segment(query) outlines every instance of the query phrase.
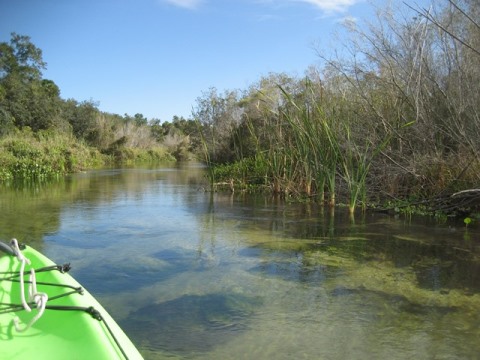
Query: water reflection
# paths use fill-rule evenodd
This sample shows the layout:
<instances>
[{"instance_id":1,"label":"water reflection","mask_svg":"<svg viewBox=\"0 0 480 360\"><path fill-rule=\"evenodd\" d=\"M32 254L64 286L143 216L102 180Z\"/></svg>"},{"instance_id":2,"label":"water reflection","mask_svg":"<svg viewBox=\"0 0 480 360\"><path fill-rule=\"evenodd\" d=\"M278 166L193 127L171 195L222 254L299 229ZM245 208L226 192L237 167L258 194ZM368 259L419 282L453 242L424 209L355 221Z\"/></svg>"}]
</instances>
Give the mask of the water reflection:
<instances>
[{"instance_id":1,"label":"water reflection","mask_svg":"<svg viewBox=\"0 0 480 360\"><path fill-rule=\"evenodd\" d=\"M44 234L55 233L59 228L61 221L61 216L83 217L93 212L92 218L101 206L107 207L111 204L115 206L121 205L122 200L129 200L137 201L151 195L156 196L162 191L161 187L151 187L159 181L176 185L166 191L176 193L180 192L181 187L187 185L194 187L199 186L203 183L201 166L189 166L187 171L182 171L185 165L181 164L176 166L169 166L138 169L115 169L91 171L87 173L75 174L57 181L46 183L20 185L13 187L0 187L0 238L4 239L17 238L41 248ZM74 212L65 213L66 206L73 208Z\"/></svg>"},{"instance_id":2,"label":"water reflection","mask_svg":"<svg viewBox=\"0 0 480 360\"><path fill-rule=\"evenodd\" d=\"M480 335L480 241L478 228L471 227L467 241L462 224L439 224L425 220L405 220L369 213L352 219L341 209L334 213L313 204L288 204L276 198L242 194L210 193L202 191L203 173L200 167L167 167L158 168L103 170L74 175L60 182L27 189L6 189L0 193L0 205L3 215L0 230L2 238L16 237L39 248L59 263L72 262L74 276L96 296L120 322L148 359L177 358L215 359L262 358L288 359L300 357L336 359L409 358L476 358L480 350L478 339Z\"/></svg>"}]
</instances>

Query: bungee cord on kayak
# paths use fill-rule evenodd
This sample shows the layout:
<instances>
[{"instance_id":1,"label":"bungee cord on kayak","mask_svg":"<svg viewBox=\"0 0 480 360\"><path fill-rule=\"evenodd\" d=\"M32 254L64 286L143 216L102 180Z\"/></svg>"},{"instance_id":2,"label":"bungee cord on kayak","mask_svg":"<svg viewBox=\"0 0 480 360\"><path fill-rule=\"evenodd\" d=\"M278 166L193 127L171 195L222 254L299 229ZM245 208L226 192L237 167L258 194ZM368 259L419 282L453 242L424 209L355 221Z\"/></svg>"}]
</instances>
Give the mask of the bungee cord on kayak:
<instances>
[{"instance_id":1,"label":"bungee cord on kayak","mask_svg":"<svg viewBox=\"0 0 480 360\"><path fill-rule=\"evenodd\" d=\"M81 286L77 287L67 284L37 281L37 274L52 271L58 271L61 273L66 273L71 269L70 264L58 265L56 264L35 269L31 267L28 272L25 268L32 263L22 252L25 247L24 245L20 245L16 239L12 239L10 244L0 242L0 253L2 251L19 261L20 269L16 271L6 271L0 272L0 281L7 281L19 283L19 295L20 299L19 303L0 302L0 314L15 313L22 311L31 312L34 308L38 312L26 323L22 325L19 317L15 316L12 320L13 326L18 333L24 333L34 325L44 315L46 310L74 311L87 313L93 318L103 323L105 328L118 348L120 352L125 359L129 358L126 352L121 345L114 332L100 312L92 306L78 306L60 305L52 304L52 301L60 298L67 297L75 293L83 295L84 290ZM49 297L47 293L38 290L37 285L40 285L45 291L49 286L67 290ZM28 300L25 291L26 283L28 286ZM30 276L28 280L24 279L29 272Z\"/></svg>"},{"instance_id":2,"label":"bungee cord on kayak","mask_svg":"<svg viewBox=\"0 0 480 360\"><path fill-rule=\"evenodd\" d=\"M32 267L30 270L29 293L29 301L35 303L38 313L22 328L20 325L20 320L17 315L13 320L15 328L18 332L23 332L27 330L43 315L48 300L48 296L46 293L37 291L35 271ZM30 260L23 255L19 247L17 239L13 238L11 242L14 252L17 258L21 263L21 266L19 274L20 278L20 286L22 306L28 312L32 311L26 300L25 294L24 277L25 268L26 264L30 265L31 264Z\"/></svg>"}]
</instances>

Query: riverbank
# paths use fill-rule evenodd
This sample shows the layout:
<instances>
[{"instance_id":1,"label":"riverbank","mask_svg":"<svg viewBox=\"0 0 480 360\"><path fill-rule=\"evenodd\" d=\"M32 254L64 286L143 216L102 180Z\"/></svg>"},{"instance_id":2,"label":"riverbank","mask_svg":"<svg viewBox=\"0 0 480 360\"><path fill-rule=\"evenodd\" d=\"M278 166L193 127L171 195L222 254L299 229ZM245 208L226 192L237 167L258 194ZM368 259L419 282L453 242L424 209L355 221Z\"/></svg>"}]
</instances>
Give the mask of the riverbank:
<instances>
[{"instance_id":1,"label":"riverbank","mask_svg":"<svg viewBox=\"0 0 480 360\"><path fill-rule=\"evenodd\" d=\"M463 162L443 162L433 166L417 169L418 173L423 175L402 174L403 176L388 176L384 170L383 160L379 160L365 179L365 194L357 206L365 210L410 216L416 215L434 217L440 220L452 217L464 220L467 227L472 223L480 221L480 190L475 181L478 168L477 162L470 162L469 166L465 168ZM274 185L273 176L268 170L268 166L256 161L245 159L236 163L213 166L209 169L208 175L212 185L212 191L222 191L256 193L261 192L281 197L293 202L313 202L327 204L331 197L327 188L321 193L313 191L307 195L301 182L297 183L289 182L289 186L283 191L277 191ZM349 207L349 190L348 185L338 173L335 177L335 205L341 207ZM312 182L310 188L317 189L316 184Z\"/></svg>"},{"instance_id":2,"label":"riverbank","mask_svg":"<svg viewBox=\"0 0 480 360\"><path fill-rule=\"evenodd\" d=\"M114 164L125 165L142 162L176 161L162 146L144 149L124 147L120 144L105 151L101 152L96 148L87 145L70 134L53 131L44 131L32 132L28 127L0 138L0 183L39 181L44 181L68 174Z\"/></svg>"}]
</instances>

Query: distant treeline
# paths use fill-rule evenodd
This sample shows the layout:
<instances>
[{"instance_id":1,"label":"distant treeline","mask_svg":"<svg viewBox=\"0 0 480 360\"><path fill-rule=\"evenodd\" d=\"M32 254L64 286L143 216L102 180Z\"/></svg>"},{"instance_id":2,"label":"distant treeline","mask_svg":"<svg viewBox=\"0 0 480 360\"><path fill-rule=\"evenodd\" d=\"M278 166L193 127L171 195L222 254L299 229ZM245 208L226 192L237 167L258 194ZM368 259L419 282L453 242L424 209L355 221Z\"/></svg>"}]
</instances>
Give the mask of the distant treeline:
<instances>
[{"instance_id":1,"label":"distant treeline","mask_svg":"<svg viewBox=\"0 0 480 360\"><path fill-rule=\"evenodd\" d=\"M416 209L461 214L470 213L480 205L480 128L480 5L478 0L441 0L428 9L402 4L402 9L380 9L376 24L361 26L352 21L344 23L350 36L337 42L344 47L327 52L336 54L333 58L317 50L321 65L307 69L304 76L296 77L281 73L268 74L246 89L218 91L212 87L198 97L190 119L175 117L169 122L144 118L141 114L120 116L99 111L95 103L61 99L59 90L53 81L42 78L41 71L45 67L40 50L33 45L28 37L13 34L10 43L0 43L0 161L7 162L25 153L29 159L36 154L21 151L30 143L14 144L23 136L33 136L39 139L68 138L60 153L71 155L73 148L90 154L90 162L69 159L63 162L66 171L94 164L98 158L120 161L134 160L141 153L157 158L172 156L182 160L198 156L208 164L212 187L227 186L231 191L262 189L283 196L312 199L319 202L347 204L352 212L356 207L390 203L399 210L417 204Z\"/></svg>"},{"instance_id":2,"label":"distant treeline","mask_svg":"<svg viewBox=\"0 0 480 360\"><path fill-rule=\"evenodd\" d=\"M42 71L47 67L42 58L42 51L33 44L28 36L12 33L10 42L0 42L0 182L44 179L87 168L113 163L127 163L141 161L186 160L193 156L188 134L192 128L193 120L188 121L174 116L173 123L162 123L156 119L147 120L140 112L132 116L127 114L123 116L102 112L95 102L61 98L58 86L51 80L42 78Z\"/></svg>"}]
</instances>

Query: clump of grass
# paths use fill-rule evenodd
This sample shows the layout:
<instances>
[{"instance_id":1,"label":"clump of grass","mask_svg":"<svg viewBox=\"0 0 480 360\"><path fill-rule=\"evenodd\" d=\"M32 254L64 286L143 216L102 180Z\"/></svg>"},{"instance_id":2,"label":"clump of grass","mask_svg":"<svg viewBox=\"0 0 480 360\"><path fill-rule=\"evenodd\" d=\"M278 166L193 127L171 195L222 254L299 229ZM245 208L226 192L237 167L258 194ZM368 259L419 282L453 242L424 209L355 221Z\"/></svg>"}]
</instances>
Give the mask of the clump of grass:
<instances>
[{"instance_id":1,"label":"clump of grass","mask_svg":"<svg viewBox=\"0 0 480 360\"><path fill-rule=\"evenodd\" d=\"M212 172L214 173L214 177L217 181L215 185L223 184L228 186L233 191L239 190L253 192L261 188L266 185L265 178L265 165L261 160L254 158L244 158L237 162L229 164L218 165L212 168Z\"/></svg>"},{"instance_id":2,"label":"clump of grass","mask_svg":"<svg viewBox=\"0 0 480 360\"><path fill-rule=\"evenodd\" d=\"M366 139L362 147L352 140L351 133L349 126L345 125L346 142L341 153L341 168L340 173L347 186L349 197L348 207L350 214L353 214L359 200L361 201L363 210L366 210L366 201L367 195L366 182L369 171L375 156L379 154L382 149L390 142L388 137L382 142L378 144L373 144Z\"/></svg>"},{"instance_id":3,"label":"clump of grass","mask_svg":"<svg viewBox=\"0 0 480 360\"><path fill-rule=\"evenodd\" d=\"M325 196L325 187L328 193L328 203L332 208L336 203L336 182L338 170L338 164L340 157L340 143L338 134L334 126L334 118L327 116L321 105L315 98L315 94L312 93L311 99L307 99L304 103L299 103L288 93L282 89L283 93L288 105L285 116L291 127L292 134L295 140L291 147L294 152L298 155L295 163L300 163L302 166L301 176L310 195L312 191L316 192L318 201L324 202Z\"/></svg>"}]
</instances>

